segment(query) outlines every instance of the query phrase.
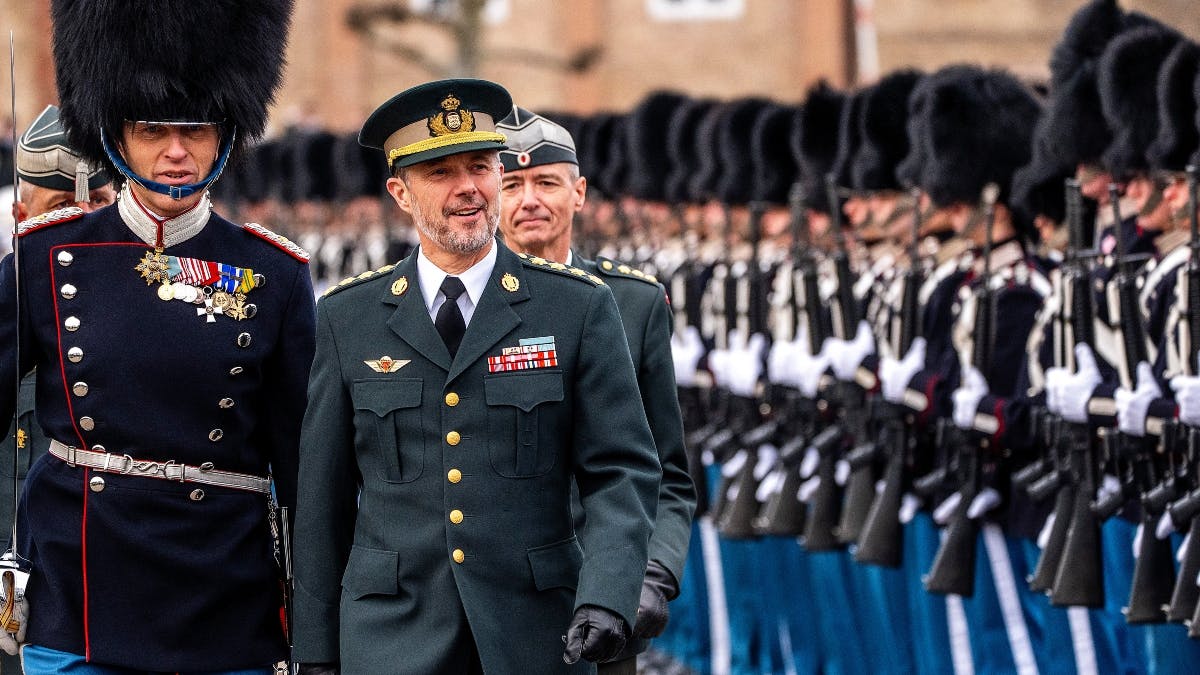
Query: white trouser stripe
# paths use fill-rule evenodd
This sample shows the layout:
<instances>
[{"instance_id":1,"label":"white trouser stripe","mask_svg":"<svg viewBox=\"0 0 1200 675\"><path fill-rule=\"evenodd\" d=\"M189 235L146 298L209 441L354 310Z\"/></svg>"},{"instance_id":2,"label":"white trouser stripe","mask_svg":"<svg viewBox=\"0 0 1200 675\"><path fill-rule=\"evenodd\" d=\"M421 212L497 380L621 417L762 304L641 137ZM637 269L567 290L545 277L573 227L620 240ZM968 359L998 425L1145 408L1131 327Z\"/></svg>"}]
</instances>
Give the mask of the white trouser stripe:
<instances>
[{"instance_id":1,"label":"white trouser stripe","mask_svg":"<svg viewBox=\"0 0 1200 675\"><path fill-rule=\"evenodd\" d=\"M711 671L713 675L729 675L731 668L731 651L728 614L722 564L717 531L710 516L702 516L699 523L708 597L711 651Z\"/></svg>"},{"instance_id":2,"label":"white trouser stripe","mask_svg":"<svg viewBox=\"0 0 1200 675\"><path fill-rule=\"evenodd\" d=\"M1086 607L1068 607L1067 613L1073 648L1077 675L1099 675L1093 636L1090 624L1089 613Z\"/></svg>"},{"instance_id":3,"label":"white trouser stripe","mask_svg":"<svg viewBox=\"0 0 1200 675\"><path fill-rule=\"evenodd\" d=\"M947 619L952 662L955 675L974 675L973 660L970 643L969 628L966 619L961 596L952 594L946 596L945 600L947 612Z\"/></svg>"},{"instance_id":4,"label":"white trouser stripe","mask_svg":"<svg viewBox=\"0 0 1200 675\"><path fill-rule=\"evenodd\" d=\"M999 526L994 524L984 524L983 529L984 541L1003 618L1016 670L1021 675L1037 675L1038 669L1027 627L1024 620L1019 597L1005 538Z\"/></svg>"}]
</instances>

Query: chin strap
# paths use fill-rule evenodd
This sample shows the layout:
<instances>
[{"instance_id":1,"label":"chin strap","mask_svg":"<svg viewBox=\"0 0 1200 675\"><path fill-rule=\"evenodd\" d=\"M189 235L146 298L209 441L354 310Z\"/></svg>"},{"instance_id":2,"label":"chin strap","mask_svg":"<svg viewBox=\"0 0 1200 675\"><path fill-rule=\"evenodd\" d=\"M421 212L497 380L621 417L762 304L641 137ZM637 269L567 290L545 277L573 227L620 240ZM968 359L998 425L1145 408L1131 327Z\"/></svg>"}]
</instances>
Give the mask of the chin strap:
<instances>
[{"instance_id":1,"label":"chin strap","mask_svg":"<svg viewBox=\"0 0 1200 675\"><path fill-rule=\"evenodd\" d=\"M101 141L104 149L109 159L119 172L128 179L140 185L146 189L157 193L167 195L176 200L182 199L204 190L220 176L228 161L236 135L236 130L232 131L225 140L221 142L220 152L215 165L206 178L196 183L177 186L164 184L141 177L132 170L117 151L110 143L108 137L101 128Z\"/></svg>"}]
</instances>

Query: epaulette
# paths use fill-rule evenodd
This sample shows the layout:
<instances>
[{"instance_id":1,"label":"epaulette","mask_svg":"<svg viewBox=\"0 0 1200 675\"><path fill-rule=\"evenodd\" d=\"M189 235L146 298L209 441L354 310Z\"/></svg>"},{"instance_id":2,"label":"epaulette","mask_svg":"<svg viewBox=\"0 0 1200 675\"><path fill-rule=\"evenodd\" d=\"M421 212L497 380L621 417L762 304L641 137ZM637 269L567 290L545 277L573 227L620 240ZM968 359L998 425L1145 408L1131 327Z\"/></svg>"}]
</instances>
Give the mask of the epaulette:
<instances>
[{"instance_id":1,"label":"epaulette","mask_svg":"<svg viewBox=\"0 0 1200 675\"><path fill-rule=\"evenodd\" d=\"M79 207L67 207L38 215L30 218L18 224L16 236L20 237L33 231L52 225L73 221L83 216L85 212Z\"/></svg>"},{"instance_id":2,"label":"epaulette","mask_svg":"<svg viewBox=\"0 0 1200 675\"><path fill-rule=\"evenodd\" d=\"M582 269L555 262L549 261L543 258L521 253L517 255L527 267L555 272L568 277L572 277L587 281L596 286L605 285L603 279Z\"/></svg>"},{"instance_id":3,"label":"epaulette","mask_svg":"<svg viewBox=\"0 0 1200 675\"><path fill-rule=\"evenodd\" d=\"M348 277L327 289L322 295L322 297L327 297L335 293L390 272L396 265L393 263L374 270L365 271L355 276Z\"/></svg>"},{"instance_id":4,"label":"epaulette","mask_svg":"<svg viewBox=\"0 0 1200 675\"><path fill-rule=\"evenodd\" d=\"M625 264L617 262L601 256L597 256L597 261L600 271L604 274L608 276L628 278L640 280L652 284L657 284L659 280L653 275L647 274L638 269L633 268Z\"/></svg>"},{"instance_id":5,"label":"epaulette","mask_svg":"<svg viewBox=\"0 0 1200 675\"><path fill-rule=\"evenodd\" d=\"M301 262L309 262L309 254L306 250L285 237L273 232L262 226L256 223L245 223L243 226L244 230L274 245L282 250L289 255Z\"/></svg>"}]
</instances>

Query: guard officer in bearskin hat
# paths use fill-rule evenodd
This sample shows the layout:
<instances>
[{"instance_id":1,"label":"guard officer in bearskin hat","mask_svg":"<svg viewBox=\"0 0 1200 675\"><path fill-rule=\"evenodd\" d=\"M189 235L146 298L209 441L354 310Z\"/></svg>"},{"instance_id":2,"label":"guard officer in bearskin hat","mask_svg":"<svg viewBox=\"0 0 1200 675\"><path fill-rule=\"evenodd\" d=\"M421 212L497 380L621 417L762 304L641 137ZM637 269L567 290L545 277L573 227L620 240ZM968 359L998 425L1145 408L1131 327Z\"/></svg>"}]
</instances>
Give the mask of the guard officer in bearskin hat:
<instances>
[{"instance_id":1,"label":"guard officer in bearskin hat","mask_svg":"<svg viewBox=\"0 0 1200 675\"><path fill-rule=\"evenodd\" d=\"M256 224L236 225L212 212L207 189L247 141L263 132L267 107L278 84L292 2L213 4L51 2L62 124L86 160L105 165L121 186L117 203L90 214L71 207L28 220L18 226L19 263L10 255L0 265L0 380L10 382L36 366L38 423L50 440L48 452L31 467L21 502L16 554L29 560L28 619L23 656L26 673L116 673L145 672L268 673L289 655L280 613L284 599L272 532L279 524L272 493L284 507L295 504L299 430L314 336L313 295L305 252ZM0 418L12 415L14 388L0 386Z\"/></svg>"}]
</instances>

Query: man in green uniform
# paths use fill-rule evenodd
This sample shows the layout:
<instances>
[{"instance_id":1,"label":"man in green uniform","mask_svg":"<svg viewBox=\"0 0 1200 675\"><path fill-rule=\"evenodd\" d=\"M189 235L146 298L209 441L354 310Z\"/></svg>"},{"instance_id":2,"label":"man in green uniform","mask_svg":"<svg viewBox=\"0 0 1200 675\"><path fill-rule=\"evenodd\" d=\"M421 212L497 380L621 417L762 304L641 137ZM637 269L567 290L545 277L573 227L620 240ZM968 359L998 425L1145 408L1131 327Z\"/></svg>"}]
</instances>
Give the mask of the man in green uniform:
<instances>
[{"instance_id":1,"label":"man in green uniform","mask_svg":"<svg viewBox=\"0 0 1200 675\"><path fill-rule=\"evenodd\" d=\"M630 644L615 661L600 665L600 674L613 675L636 672L636 654L647 649L646 639L659 636L665 628L669 614L667 602L677 596L688 547L696 495L688 470L670 345L671 315L664 288L651 276L606 258L586 260L571 250L573 216L582 209L586 196L586 178L580 176L573 138L566 129L544 117L516 107L497 127L507 138L508 149L500 152L503 168L500 230L509 249L555 262L576 266L603 277L615 296L636 370L643 407L649 420L663 470L655 522L634 635L642 639Z\"/></svg>"},{"instance_id":2,"label":"man in green uniform","mask_svg":"<svg viewBox=\"0 0 1200 675\"><path fill-rule=\"evenodd\" d=\"M519 256L496 242L503 142L494 124L513 107L506 90L483 80L447 80L420 85L396 95L373 113L359 134L362 144L384 150L392 170L388 191L417 226L421 247L404 260L336 285L318 305L318 338L301 448L301 495L296 524L295 658L306 672L379 673L585 673L622 650L635 622L661 473L651 432L638 398L627 395L637 384L613 294L597 275L542 259ZM587 523L576 532L570 504L571 484L577 484Z\"/></svg>"}]
</instances>

